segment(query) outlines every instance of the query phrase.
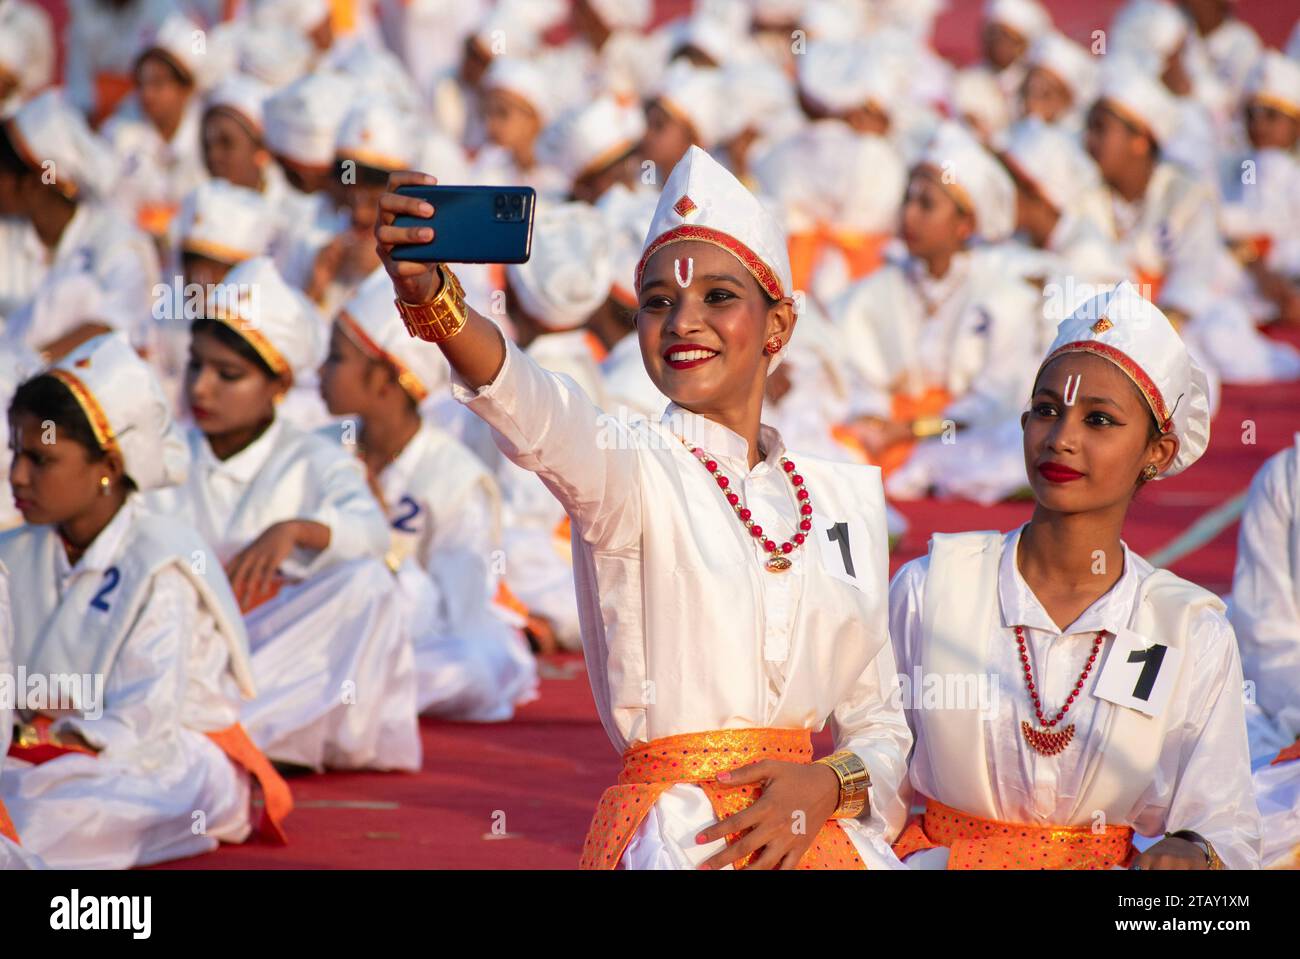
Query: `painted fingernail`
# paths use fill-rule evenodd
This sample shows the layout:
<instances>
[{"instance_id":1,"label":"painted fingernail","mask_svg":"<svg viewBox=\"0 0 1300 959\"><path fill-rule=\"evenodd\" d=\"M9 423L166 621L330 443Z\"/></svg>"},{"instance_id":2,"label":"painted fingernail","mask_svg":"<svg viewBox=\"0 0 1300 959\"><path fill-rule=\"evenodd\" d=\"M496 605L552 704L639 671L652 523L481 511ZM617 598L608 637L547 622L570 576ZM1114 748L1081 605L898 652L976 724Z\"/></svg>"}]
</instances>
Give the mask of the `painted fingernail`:
<instances>
[{"instance_id":1,"label":"painted fingernail","mask_svg":"<svg viewBox=\"0 0 1300 959\"><path fill-rule=\"evenodd\" d=\"M728 781L730 778L730 773L726 771L718 773L717 779L721 781Z\"/></svg>"},{"instance_id":2,"label":"painted fingernail","mask_svg":"<svg viewBox=\"0 0 1300 959\"><path fill-rule=\"evenodd\" d=\"M702 844L706 842L706 837L704 833L699 833L695 838L696 844Z\"/></svg>"},{"instance_id":3,"label":"painted fingernail","mask_svg":"<svg viewBox=\"0 0 1300 959\"><path fill-rule=\"evenodd\" d=\"M434 209L429 203L422 203L420 207L420 215L424 217L429 217L433 215Z\"/></svg>"},{"instance_id":4,"label":"painted fingernail","mask_svg":"<svg viewBox=\"0 0 1300 959\"><path fill-rule=\"evenodd\" d=\"M434 232L430 229L425 228L420 230L419 233L420 239L427 241L431 240Z\"/></svg>"}]
</instances>

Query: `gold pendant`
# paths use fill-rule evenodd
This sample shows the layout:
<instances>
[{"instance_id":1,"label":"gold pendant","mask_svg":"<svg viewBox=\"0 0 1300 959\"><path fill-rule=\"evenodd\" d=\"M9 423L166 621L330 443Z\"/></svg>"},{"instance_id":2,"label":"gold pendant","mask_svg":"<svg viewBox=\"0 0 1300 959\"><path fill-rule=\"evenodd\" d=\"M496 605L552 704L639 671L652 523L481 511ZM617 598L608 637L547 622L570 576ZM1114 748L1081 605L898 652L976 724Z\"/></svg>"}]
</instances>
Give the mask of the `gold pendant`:
<instances>
[{"instance_id":1,"label":"gold pendant","mask_svg":"<svg viewBox=\"0 0 1300 959\"><path fill-rule=\"evenodd\" d=\"M781 572L789 569L792 565L792 561L784 556L773 556L766 561L765 566L768 571L775 572Z\"/></svg>"},{"instance_id":2,"label":"gold pendant","mask_svg":"<svg viewBox=\"0 0 1300 959\"><path fill-rule=\"evenodd\" d=\"M1073 724L1058 731L1040 730L1033 729L1027 721L1022 721L1021 726L1024 737L1029 746L1041 755L1048 756L1056 755L1065 749L1073 738L1075 726Z\"/></svg>"}]
</instances>

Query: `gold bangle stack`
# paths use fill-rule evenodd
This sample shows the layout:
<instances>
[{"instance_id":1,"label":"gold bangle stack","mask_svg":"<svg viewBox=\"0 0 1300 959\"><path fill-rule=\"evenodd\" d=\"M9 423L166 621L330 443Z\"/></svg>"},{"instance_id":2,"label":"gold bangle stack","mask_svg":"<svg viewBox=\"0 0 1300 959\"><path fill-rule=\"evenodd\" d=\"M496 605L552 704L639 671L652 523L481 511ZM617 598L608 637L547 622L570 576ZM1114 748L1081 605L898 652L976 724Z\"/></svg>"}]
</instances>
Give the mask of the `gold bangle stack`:
<instances>
[{"instance_id":1,"label":"gold bangle stack","mask_svg":"<svg viewBox=\"0 0 1300 959\"><path fill-rule=\"evenodd\" d=\"M440 263L437 267L442 283L439 293L429 304L412 304L398 299L394 302L410 336L434 343L448 339L461 331L467 323L468 315L464 299L464 291L457 276Z\"/></svg>"},{"instance_id":2,"label":"gold bangle stack","mask_svg":"<svg viewBox=\"0 0 1300 959\"><path fill-rule=\"evenodd\" d=\"M836 773L840 783L839 802L832 818L853 818L859 816L866 808L871 780L866 766L857 754L848 750L842 750L815 761L828 766Z\"/></svg>"}]
</instances>

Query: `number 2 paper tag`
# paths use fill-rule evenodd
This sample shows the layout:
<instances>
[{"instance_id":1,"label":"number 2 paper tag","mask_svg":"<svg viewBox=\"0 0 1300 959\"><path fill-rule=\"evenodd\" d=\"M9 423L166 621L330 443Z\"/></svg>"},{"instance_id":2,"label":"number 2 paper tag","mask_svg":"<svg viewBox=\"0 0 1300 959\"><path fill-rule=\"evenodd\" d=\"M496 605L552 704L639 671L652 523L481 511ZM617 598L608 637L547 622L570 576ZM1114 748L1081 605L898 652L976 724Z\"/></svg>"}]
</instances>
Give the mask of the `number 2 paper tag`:
<instances>
[{"instance_id":1,"label":"number 2 paper tag","mask_svg":"<svg viewBox=\"0 0 1300 959\"><path fill-rule=\"evenodd\" d=\"M1158 716L1164 710L1176 681L1183 652L1178 649L1149 641L1131 630L1121 628L1117 633L1093 692L1098 698L1139 711L1149 716Z\"/></svg>"},{"instance_id":2,"label":"number 2 paper tag","mask_svg":"<svg viewBox=\"0 0 1300 959\"><path fill-rule=\"evenodd\" d=\"M863 554L866 547L866 529L862 524L844 521L834 521L825 516L814 513L812 517L813 528L808 535L816 539L823 567L831 576L859 589L864 589L864 581L869 573L869 567Z\"/></svg>"}]
</instances>

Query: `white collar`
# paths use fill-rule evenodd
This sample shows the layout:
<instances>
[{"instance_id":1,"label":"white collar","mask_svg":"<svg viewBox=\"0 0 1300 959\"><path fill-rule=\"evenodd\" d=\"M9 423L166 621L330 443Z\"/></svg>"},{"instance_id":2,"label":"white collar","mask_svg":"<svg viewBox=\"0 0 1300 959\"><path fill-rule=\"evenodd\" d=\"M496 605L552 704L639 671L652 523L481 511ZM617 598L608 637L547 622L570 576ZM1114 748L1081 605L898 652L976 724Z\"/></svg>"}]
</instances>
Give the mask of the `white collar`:
<instances>
[{"instance_id":1,"label":"white collar","mask_svg":"<svg viewBox=\"0 0 1300 959\"><path fill-rule=\"evenodd\" d=\"M260 471L280 443L284 428L278 415L261 435L246 447L225 460L219 459L212 451L206 437L196 427L192 427L196 441L192 444L195 448L196 458L206 471L222 474L243 484L249 483Z\"/></svg>"},{"instance_id":2,"label":"white collar","mask_svg":"<svg viewBox=\"0 0 1300 959\"><path fill-rule=\"evenodd\" d=\"M677 435L716 458L736 460L747 464L744 471L748 472L749 442L737 433L715 421L670 402L661 417L661 424ZM765 463L772 468L776 468L787 450L780 434L775 428L760 423L759 441L760 448L766 451Z\"/></svg>"},{"instance_id":3,"label":"white collar","mask_svg":"<svg viewBox=\"0 0 1300 959\"><path fill-rule=\"evenodd\" d=\"M1113 635L1128 626L1137 589L1152 569L1121 540L1124 567L1120 577L1108 591L1096 600L1080 615L1063 629L1052 620L1021 575L1016 562L1018 542L1025 526L1004 534L999 570L998 587L1003 626L1008 627L1019 625L1062 636L1105 630Z\"/></svg>"},{"instance_id":4,"label":"white collar","mask_svg":"<svg viewBox=\"0 0 1300 959\"><path fill-rule=\"evenodd\" d=\"M129 494L107 525L99 533L74 565L69 563L66 551L60 543L56 551L56 571L60 580L70 576L106 570L113 565L121 550L122 543L133 521L136 508L136 494ZM52 535L59 536L57 529L51 529Z\"/></svg>"}]
</instances>

